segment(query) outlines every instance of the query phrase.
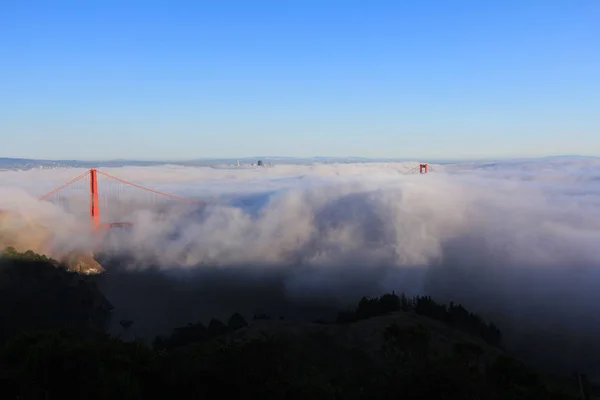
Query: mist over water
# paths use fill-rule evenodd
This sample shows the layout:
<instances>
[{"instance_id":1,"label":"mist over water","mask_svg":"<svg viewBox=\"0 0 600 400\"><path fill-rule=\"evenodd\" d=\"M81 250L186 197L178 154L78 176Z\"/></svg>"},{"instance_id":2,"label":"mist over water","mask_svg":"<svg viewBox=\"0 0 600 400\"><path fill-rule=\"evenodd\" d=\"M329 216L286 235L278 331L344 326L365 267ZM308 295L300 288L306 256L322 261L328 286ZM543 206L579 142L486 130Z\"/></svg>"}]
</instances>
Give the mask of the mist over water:
<instances>
[{"instance_id":1,"label":"mist over water","mask_svg":"<svg viewBox=\"0 0 600 400\"><path fill-rule=\"evenodd\" d=\"M205 208L168 204L170 212L157 215L155 208L132 210L126 218L136 224L131 231L115 231L105 238L101 248L107 257L120 258L100 280L101 288L116 307L115 318L133 318L136 334L149 336L167 331L172 327L214 316L224 318L236 311L251 314L265 312L277 317L314 319L334 315L337 307L356 302L362 295L377 295L391 290L430 295L439 300L459 302L499 324L508 347L534 361L567 371L579 369L593 375L600 364L600 349L594 340L600 331L600 159L549 159L545 160L445 166L434 166L435 172L425 175L405 175L415 163L383 163L297 166L290 165L261 169L194 168L177 166L108 168L110 174L157 190L207 201ZM55 231L55 247L96 247L91 235L73 234L78 222L51 205L38 203L34 198L73 178L82 170L0 172L0 207L32 216Z\"/></svg>"}]
</instances>

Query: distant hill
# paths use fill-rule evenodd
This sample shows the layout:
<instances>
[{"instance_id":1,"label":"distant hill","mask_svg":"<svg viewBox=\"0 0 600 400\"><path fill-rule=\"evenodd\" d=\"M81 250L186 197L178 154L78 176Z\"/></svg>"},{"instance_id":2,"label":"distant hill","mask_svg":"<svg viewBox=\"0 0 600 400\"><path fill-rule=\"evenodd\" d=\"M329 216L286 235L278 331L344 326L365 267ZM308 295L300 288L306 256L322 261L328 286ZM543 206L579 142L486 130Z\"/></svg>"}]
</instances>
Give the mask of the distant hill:
<instances>
[{"instance_id":1,"label":"distant hill","mask_svg":"<svg viewBox=\"0 0 600 400\"><path fill-rule=\"evenodd\" d=\"M302 158L271 156L257 156L255 157L231 158L205 158L190 160L183 160L171 161L167 160L159 161L143 161L122 159L118 160L89 161L69 160L54 160L11 158L0 158L0 170L25 170L41 168L96 168L109 167L142 166L176 165L187 166L207 166L227 164L235 165L238 161L243 165L255 164L260 160L266 163L279 164L303 164L326 163L346 163L369 162L399 162L408 160L394 159L381 159L358 157L320 157Z\"/></svg>"},{"instance_id":2,"label":"distant hill","mask_svg":"<svg viewBox=\"0 0 600 400\"><path fill-rule=\"evenodd\" d=\"M556 161L583 160L599 160L599 157L571 155L531 158L462 160L422 159L418 157L408 158L374 158L350 156L346 157L336 157L320 156L301 158L277 156L259 156L236 158L202 158L190 160L148 160L144 161L124 159L92 161L70 160L55 160L12 158L0 158L0 170L25 170L41 168L91 168L137 166L151 166L170 165L195 166L234 165L238 163L245 165L256 164L258 160L276 165L287 164L310 165L308 164L357 163L390 162L427 162L433 164L458 164L467 163L471 164L492 163L496 164L503 163L511 163Z\"/></svg>"},{"instance_id":3,"label":"distant hill","mask_svg":"<svg viewBox=\"0 0 600 400\"><path fill-rule=\"evenodd\" d=\"M139 166L144 166L163 165L167 162L149 161L121 160L93 161L63 160L20 159L22 158L0 158L0 170L25 170L41 168L83 168L106 167Z\"/></svg>"}]
</instances>

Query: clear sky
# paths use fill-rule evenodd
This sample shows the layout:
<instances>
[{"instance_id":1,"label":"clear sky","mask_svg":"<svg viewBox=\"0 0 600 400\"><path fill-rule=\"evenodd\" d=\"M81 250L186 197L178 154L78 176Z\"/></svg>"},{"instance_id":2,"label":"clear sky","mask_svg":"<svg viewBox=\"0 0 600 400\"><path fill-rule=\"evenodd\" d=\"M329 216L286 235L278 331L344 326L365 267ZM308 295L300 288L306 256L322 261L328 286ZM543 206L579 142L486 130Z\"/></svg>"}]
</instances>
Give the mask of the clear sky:
<instances>
[{"instance_id":1,"label":"clear sky","mask_svg":"<svg viewBox=\"0 0 600 400\"><path fill-rule=\"evenodd\" d=\"M0 8L0 157L67 159L182 159L268 155L291 156L342 156L440 158L529 156L561 154L600 155L600 0L507 0L283 1L112 1L18 1L3 2Z\"/></svg>"}]
</instances>

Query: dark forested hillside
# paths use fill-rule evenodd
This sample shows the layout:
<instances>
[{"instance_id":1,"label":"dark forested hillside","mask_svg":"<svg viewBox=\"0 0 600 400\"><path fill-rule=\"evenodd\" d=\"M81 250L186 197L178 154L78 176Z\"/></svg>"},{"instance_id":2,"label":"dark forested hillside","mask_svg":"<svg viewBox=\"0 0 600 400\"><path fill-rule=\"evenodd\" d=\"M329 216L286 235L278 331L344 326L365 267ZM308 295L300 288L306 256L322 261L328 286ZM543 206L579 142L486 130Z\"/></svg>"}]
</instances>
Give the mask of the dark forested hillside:
<instances>
[{"instance_id":1,"label":"dark forested hillside","mask_svg":"<svg viewBox=\"0 0 600 400\"><path fill-rule=\"evenodd\" d=\"M458 305L445 306L428 297L407 298L393 293L370 299L363 298L352 311L341 312L337 321L296 322L259 316L250 321L236 312L226 321L194 322L174 330L169 336L156 338L151 345L102 334L101 329L111 307L90 279L61 269L55 261L32 253L18 253L8 249L0 260L0 306L3 344L0 351L0 394L6 399L60 399L69 398L108 399L117 398L138 399L169 398L175 393L194 398L214 398L221 397L277 399L283 398L348 399L578 399L576 380L559 387L501 350L501 333L497 327ZM121 321L126 330L135 321Z\"/></svg>"},{"instance_id":2,"label":"dark forested hillside","mask_svg":"<svg viewBox=\"0 0 600 400\"><path fill-rule=\"evenodd\" d=\"M11 248L6 248L0 257L0 340L5 340L21 330L56 328L67 328L80 332L102 331L104 323L112 306L98 290L91 278L67 271L54 260L31 252L19 253Z\"/></svg>"}]
</instances>

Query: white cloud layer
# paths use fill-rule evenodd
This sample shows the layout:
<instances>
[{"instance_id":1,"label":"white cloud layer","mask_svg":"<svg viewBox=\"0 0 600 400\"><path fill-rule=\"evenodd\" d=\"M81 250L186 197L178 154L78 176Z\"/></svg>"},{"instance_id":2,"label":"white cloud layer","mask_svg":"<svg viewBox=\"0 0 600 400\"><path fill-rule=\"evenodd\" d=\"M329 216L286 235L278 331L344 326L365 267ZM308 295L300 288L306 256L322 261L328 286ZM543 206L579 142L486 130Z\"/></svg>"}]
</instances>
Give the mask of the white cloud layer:
<instances>
[{"instance_id":1,"label":"white cloud layer","mask_svg":"<svg viewBox=\"0 0 600 400\"><path fill-rule=\"evenodd\" d=\"M354 302L356 296L380 294L384 289L429 294L444 300L462 301L470 308L495 317L516 350L533 352L531 342L521 341L523 330L538 328L567 336L558 341L562 349L555 347L555 359L574 368L589 368L600 359L600 350L588 347L600 331L600 159L578 158L444 166L434 165L434 172L426 175L404 175L418 163L337 164L304 166L287 165L261 169L248 169L168 166L115 168L104 171L147 187L179 196L205 200L210 204L196 213L188 206L157 217L156 208L132 207L124 203L119 211L104 203L102 215L136 222L133 231L113 233L103 244L106 251L131 253L135 266L156 265L168 279L177 280L184 276L200 288L209 275L233 280L226 270L239 272L236 295L243 299L239 275L250 287L274 279L284 301L308 301L325 297ZM67 169L0 173L0 208L19 211L50 225L57 234L56 246L91 246L88 235L72 236L78 222L51 205L37 202L35 198L84 171ZM142 192L131 190L126 200L135 200ZM111 186L101 179L101 190ZM106 289L118 297L115 286Z\"/></svg>"}]
</instances>

